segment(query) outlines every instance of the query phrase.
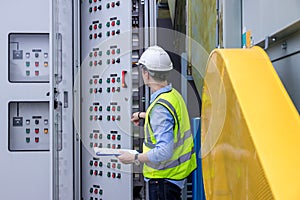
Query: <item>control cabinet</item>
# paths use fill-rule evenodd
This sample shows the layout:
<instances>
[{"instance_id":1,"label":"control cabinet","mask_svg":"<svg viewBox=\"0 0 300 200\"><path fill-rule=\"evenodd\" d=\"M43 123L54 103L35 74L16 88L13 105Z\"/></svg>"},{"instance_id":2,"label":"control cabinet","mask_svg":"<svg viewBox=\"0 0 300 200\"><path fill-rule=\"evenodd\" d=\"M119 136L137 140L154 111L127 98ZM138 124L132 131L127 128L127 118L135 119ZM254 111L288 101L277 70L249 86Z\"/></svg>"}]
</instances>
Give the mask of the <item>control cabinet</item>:
<instances>
[{"instance_id":1,"label":"control cabinet","mask_svg":"<svg viewBox=\"0 0 300 200\"><path fill-rule=\"evenodd\" d=\"M81 2L81 66L82 70L81 83L81 111L82 115L81 132L81 161L82 199L86 200L115 199L132 199L132 166L120 163L118 159L114 157L95 157L94 151L93 147L119 149L132 149L132 133L130 120L132 105L132 35L131 26L132 8L131 1L118 0L108 1L89 0ZM115 185L118 185L118 192L115 191Z\"/></svg>"}]
</instances>

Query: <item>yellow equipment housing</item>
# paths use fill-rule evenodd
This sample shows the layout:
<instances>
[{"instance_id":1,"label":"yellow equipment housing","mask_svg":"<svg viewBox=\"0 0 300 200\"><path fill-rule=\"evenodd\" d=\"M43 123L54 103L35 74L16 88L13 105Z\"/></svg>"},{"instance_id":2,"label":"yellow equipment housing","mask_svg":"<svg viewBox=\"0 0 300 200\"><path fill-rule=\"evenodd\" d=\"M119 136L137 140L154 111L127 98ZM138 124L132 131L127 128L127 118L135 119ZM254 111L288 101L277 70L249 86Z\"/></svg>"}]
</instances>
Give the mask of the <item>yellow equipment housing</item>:
<instances>
[{"instance_id":1,"label":"yellow equipment housing","mask_svg":"<svg viewBox=\"0 0 300 200\"><path fill-rule=\"evenodd\" d=\"M202 98L202 152L203 176L206 199L223 200L267 200L271 199L286 200L300 200L300 119L297 111L279 78L266 53L259 46L248 49L217 49L212 52L207 65Z\"/></svg>"}]
</instances>

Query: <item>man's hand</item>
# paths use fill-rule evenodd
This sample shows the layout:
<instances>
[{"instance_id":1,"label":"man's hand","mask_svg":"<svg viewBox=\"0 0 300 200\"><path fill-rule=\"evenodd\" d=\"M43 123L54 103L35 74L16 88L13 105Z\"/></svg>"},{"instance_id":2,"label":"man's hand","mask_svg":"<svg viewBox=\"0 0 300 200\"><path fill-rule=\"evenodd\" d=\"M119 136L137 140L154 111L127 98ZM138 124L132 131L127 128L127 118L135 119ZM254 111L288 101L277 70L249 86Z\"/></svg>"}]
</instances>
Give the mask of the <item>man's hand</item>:
<instances>
[{"instance_id":1,"label":"man's hand","mask_svg":"<svg viewBox=\"0 0 300 200\"><path fill-rule=\"evenodd\" d=\"M133 125L138 126L139 125L139 121L140 119L144 119L145 118L145 114L147 113L144 112L136 112L132 114L131 121L135 124Z\"/></svg>"},{"instance_id":2,"label":"man's hand","mask_svg":"<svg viewBox=\"0 0 300 200\"><path fill-rule=\"evenodd\" d=\"M124 164L129 164L134 163L135 157L135 155L131 153L124 151L120 151L121 155L117 156L117 157L120 161L121 162Z\"/></svg>"}]
</instances>

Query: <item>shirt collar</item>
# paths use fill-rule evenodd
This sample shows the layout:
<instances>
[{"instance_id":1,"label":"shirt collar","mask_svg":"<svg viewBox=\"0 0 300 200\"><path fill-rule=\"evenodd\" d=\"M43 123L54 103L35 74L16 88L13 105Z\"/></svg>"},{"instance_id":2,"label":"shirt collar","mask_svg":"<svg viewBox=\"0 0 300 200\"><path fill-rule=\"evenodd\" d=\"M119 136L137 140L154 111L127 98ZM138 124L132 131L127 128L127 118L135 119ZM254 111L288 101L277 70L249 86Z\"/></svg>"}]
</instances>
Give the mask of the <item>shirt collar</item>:
<instances>
[{"instance_id":1,"label":"shirt collar","mask_svg":"<svg viewBox=\"0 0 300 200\"><path fill-rule=\"evenodd\" d=\"M171 84L168 85L162 88L151 94L150 103L152 103L160 94L171 91L172 89L172 88Z\"/></svg>"}]
</instances>

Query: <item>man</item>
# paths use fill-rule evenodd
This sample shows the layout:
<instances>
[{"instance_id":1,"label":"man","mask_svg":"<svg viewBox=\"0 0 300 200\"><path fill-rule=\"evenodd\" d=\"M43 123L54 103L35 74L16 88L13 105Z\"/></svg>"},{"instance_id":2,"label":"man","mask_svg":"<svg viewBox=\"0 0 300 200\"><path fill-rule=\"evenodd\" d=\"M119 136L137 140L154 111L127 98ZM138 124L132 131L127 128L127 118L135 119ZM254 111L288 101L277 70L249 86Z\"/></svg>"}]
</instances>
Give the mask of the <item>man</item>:
<instances>
[{"instance_id":1,"label":"man","mask_svg":"<svg viewBox=\"0 0 300 200\"><path fill-rule=\"evenodd\" d=\"M189 118L186 106L180 94L168 84L167 77L173 66L169 56L163 49L157 46L151 46L142 55L138 63L142 70L142 76L145 84L150 87L152 93L149 107L146 112L139 112L133 113L131 121L137 126L140 119L145 119L144 129L145 137L143 148L143 153L134 155L127 152L122 152L118 157L121 162L126 164L144 162L143 173L145 179L149 184L149 200L175 200L181 198L181 189L184 187L185 179L196 167L196 157L193 146L193 137L190 130L190 125Z\"/></svg>"}]
</instances>

